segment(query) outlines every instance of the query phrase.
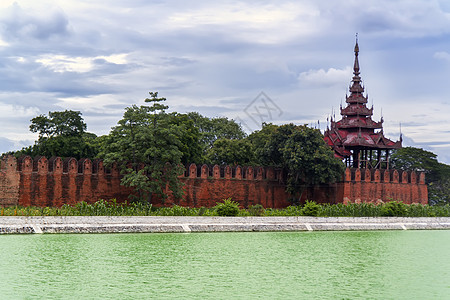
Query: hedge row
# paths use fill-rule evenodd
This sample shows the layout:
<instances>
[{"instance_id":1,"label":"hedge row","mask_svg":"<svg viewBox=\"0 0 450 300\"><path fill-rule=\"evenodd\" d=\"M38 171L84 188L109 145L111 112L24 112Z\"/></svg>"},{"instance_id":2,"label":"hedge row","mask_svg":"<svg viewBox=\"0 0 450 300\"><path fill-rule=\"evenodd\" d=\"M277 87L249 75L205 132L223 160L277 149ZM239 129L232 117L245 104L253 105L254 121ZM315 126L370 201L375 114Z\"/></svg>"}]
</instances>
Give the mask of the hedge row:
<instances>
[{"instance_id":1,"label":"hedge row","mask_svg":"<svg viewBox=\"0 0 450 300\"><path fill-rule=\"evenodd\" d=\"M434 206L415 204L409 205L396 201L389 202L380 205L376 205L368 203L352 204L319 204L308 201L303 206L292 206L282 209L265 209L260 205L251 206L247 209L240 209L238 203L230 199L226 199L211 208L202 207L198 208L184 207L176 205L169 207L156 208L150 204L137 202L135 203L118 203L114 200L110 201L101 200L91 204L84 202L79 203L74 206L64 205L61 207L0 207L0 216L308 216L331 217L376 217L389 216L412 217L450 217L450 205L440 206Z\"/></svg>"}]
</instances>

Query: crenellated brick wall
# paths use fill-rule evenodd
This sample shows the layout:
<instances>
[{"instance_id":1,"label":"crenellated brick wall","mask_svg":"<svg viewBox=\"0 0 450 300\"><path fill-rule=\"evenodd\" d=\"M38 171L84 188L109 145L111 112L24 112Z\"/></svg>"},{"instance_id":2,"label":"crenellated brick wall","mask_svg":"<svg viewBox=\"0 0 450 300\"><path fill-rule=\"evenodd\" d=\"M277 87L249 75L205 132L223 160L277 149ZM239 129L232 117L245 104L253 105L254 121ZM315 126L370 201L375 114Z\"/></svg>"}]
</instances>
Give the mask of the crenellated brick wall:
<instances>
[{"instance_id":1,"label":"crenellated brick wall","mask_svg":"<svg viewBox=\"0 0 450 300\"><path fill-rule=\"evenodd\" d=\"M425 175L422 171L421 173L393 170L367 169L351 169L347 168L345 174L343 182L343 203L347 203L354 202L358 203L363 202L376 203L385 202L393 200L401 201L407 204L417 203L428 204L428 191L425 182Z\"/></svg>"},{"instance_id":2,"label":"crenellated brick wall","mask_svg":"<svg viewBox=\"0 0 450 300\"><path fill-rule=\"evenodd\" d=\"M231 197L235 201L239 202L241 206L246 207L257 204L261 204L265 207L281 208L290 205L288 201L289 196L285 191L285 186L283 183L283 174L281 169L257 167L235 167L225 166L221 167L217 165L213 166L191 164L186 170L185 174L181 179L184 184L185 190L185 196L183 200L174 203L181 205L199 207L203 206L208 207L214 206L218 202L223 199Z\"/></svg>"},{"instance_id":3,"label":"crenellated brick wall","mask_svg":"<svg viewBox=\"0 0 450 300\"><path fill-rule=\"evenodd\" d=\"M100 199L116 199L120 202L127 199L132 190L120 185L121 176L116 166L109 169L105 168L101 160L92 161L88 159L77 160L72 158L63 160L58 157L47 158L43 157L32 158L27 156L17 160L9 155L1 161L0 180L0 205L47 206L59 206L84 201L92 203ZM180 178L186 187L183 199L177 200L170 196L164 203L153 203L157 205L169 205L176 204L184 206L211 207L221 200L230 197L245 207L256 204L261 204L265 207L280 208L290 205L289 194L285 192L284 175L281 169L257 167L248 167L212 166L191 164ZM316 186L308 189L303 193L302 202L307 199L322 203L334 203L367 202L376 203L394 200L400 200L406 203L428 203L424 173L377 170L347 169L341 182Z\"/></svg>"},{"instance_id":4,"label":"crenellated brick wall","mask_svg":"<svg viewBox=\"0 0 450 300\"><path fill-rule=\"evenodd\" d=\"M17 161L16 171L20 177L18 205L27 206L60 206L64 204L73 204L83 201L92 203L100 199L110 199L115 198L121 201L125 201L131 190L120 185L120 175L118 170L115 165L110 169L105 169L102 161L92 161L88 159L77 160L73 158L63 160L58 157L53 157L49 159L45 157L37 157L33 160L30 156L26 156ZM10 172L15 171L11 168Z\"/></svg>"},{"instance_id":5,"label":"crenellated brick wall","mask_svg":"<svg viewBox=\"0 0 450 300\"><path fill-rule=\"evenodd\" d=\"M15 158L11 156L8 156L4 159L0 160L1 165L0 172L0 205L7 206L14 205L18 205L19 193L20 179L20 175L17 171L17 162Z\"/></svg>"}]
</instances>

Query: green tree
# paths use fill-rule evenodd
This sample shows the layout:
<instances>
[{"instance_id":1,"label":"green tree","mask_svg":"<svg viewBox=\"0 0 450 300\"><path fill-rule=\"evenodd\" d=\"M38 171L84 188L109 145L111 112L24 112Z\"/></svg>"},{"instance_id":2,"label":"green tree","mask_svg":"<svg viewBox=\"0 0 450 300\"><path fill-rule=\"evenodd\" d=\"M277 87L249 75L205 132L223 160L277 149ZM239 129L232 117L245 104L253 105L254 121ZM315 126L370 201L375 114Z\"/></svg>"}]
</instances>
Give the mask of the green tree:
<instances>
[{"instance_id":1,"label":"green tree","mask_svg":"<svg viewBox=\"0 0 450 300\"><path fill-rule=\"evenodd\" d=\"M225 117L209 118L202 115L196 112L191 112L186 115L193 121L195 127L199 129L200 135L200 143L202 150L202 157L204 160L209 148L213 147L215 141L219 139L223 139L236 140L244 139L246 135L241 126L233 120L231 120Z\"/></svg>"},{"instance_id":2,"label":"green tree","mask_svg":"<svg viewBox=\"0 0 450 300\"><path fill-rule=\"evenodd\" d=\"M424 172L426 176L426 182L428 186L428 195L429 203L433 205L436 204L441 204L450 203L450 166L437 161L437 155L429 151L424 150L420 148L410 147L405 147L394 151L391 157L391 164L392 168L402 170Z\"/></svg>"},{"instance_id":3,"label":"green tree","mask_svg":"<svg viewBox=\"0 0 450 300\"><path fill-rule=\"evenodd\" d=\"M31 120L30 131L32 132L36 132L39 134L39 138L43 137L64 136L81 136L85 131L87 127L86 123L83 120L82 115L80 111L65 110L61 112L59 111L50 112L48 117L44 115L40 115L36 117Z\"/></svg>"},{"instance_id":4,"label":"green tree","mask_svg":"<svg viewBox=\"0 0 450 300\"><path fill-rule=\"evenodd\" d=\"M248 138L252 144L255 152L256 163L264 166L270 166L283 167L282 148L288 138L293 132L297 126L291 123L280 126L269 123L263 123L263 126L261 130L253 132Z\"/></svg>"},{"instance_id":5,"label":"green tree","mask_svg":"<svg viewBox=\"0 0 450 300\"><path fill-rule=\"evenodd\" d=\"M16 157L23 155L37 156L39 155L49 157L53 156L83 158L94 158L97 154L99 150L99 146L96 141L97 137L94 133L85 132L87 127L79 111L66 110L60 111L49 112L48 116L44 115L39 115L31 120L30 131L38 134L38 139L33 146L26 147L21 150L14 153Z\"/></svg>"},{"instance_id":6,"label":"green tree","mask_svg":"<svg viewBox=\"0 0 450 300\"><path fill-rule=\"evenodd\" d=\"M178 178L184 169L181 165L183 154L181 150L183 147L182 140L185 133L185 127L175 123L171 117L167 115L165 111L168 107L162 103L166 98L158 98L158 92L150 92L151 97L144 100L152 106L132 106L127 108L123 117L105 140L104 147L101 154L107 164L118 163L123 174L122 185L130 187L134 187L138 195L139 200L147 200L152 203L152 196L157 196L164 200L167 196L166 186L177 199L183 195L182 185Z\"/></svg>"},{"instance_id":7,"label":"green tree","mask_svg":"<svg viewBox=\"0 0 450 300\"><path fill-rule=\"evenodd\" d=\"M441 205L450 204L450 178L448 177L444 177L437 181L431 182L428 185L428 194L429 204L434 205Z\"/></svg>"},{"instance_id":8,"label":"green tree","mask_svg":"<svg viewBox=\"0 0 450 300\"><path fill-rule=\"evenodd\" d=\"M47 138L41 138L31 147L31 151L28 155L35 156L41 155L48 157L56 156L65 157L74 157L78 159L83 158L94 158L98 152L98 148L91 145L86 141L92 139L91 134L88 135L85 133L79 136L55 136Z\"/></svg>"},{"instance_id":9,"label":"green tree","mask_svg":"<svg viewBox=\"0 0 450 300\"><path fill-rule=\"evenodd\" d=\"M183 154L181 160L183 164L197 163L197 164L205 162L202 153L203 149L200 141L201 137L200 131L195 125L193 121L188 114L183 114L175 112L167 115L169 123L179 126L181 129L182 135L180 139L181 144L180 149Z\"/></svg>"},{"instance_id":10,"label":"green tree","mask_svg":"<svg viewBox=\"0 0 450 300\"><path fill-rule=\"evenodd\" d=\"M221 138L216 140L211 148L207 150L206 160L208 163L222 165L220 164L237 165L250 165L254 164L254 157L252 144L248 140L244 139L240 140L234 140L223 138Z\"/></svg>"},{"instance_id":11,"label":"green tree","mask_svg":"<svg viewBox=\"0 0 450 300\"><path fill-rule=\"evenodd\" d=\"M442 168L441 164L437 161L437 155L429 151L424 150L420 148L410 147L404 147L394 151L390 159L391 166L393 169L404 170L412 170L421 172L425 172L426 176L427 183L435 181L439 179L441 175Z\"/></svg>"},{"instance_id":12,"label":"green tree","mask_svg":"<svg viewBox=\"0 0 450 300\"><path fill-rule=\"evenodd\" d=\"M295 130L289 135L281 149L283 164L288 173L287 182L287 191L291 193L296 199L300 200L303 192L307 186L326 183L332 183L340 179L344 171L344 164L335 158L333 152L325 143L322 135L318 129L313 129L305 126L297 126Z\"/></svg>"},{"instance_id":13,"label":"green tree","mask_svg":"<svg viewBox=\"0 0 450 300\"><path fill-rule=\"evenodd\" d=\"M340 179L345 168L344 164L335 158L333 152L325 143L322 135L319 130L310 128L305 125L299 126L292 124L288 124L279 126L271 124L263 124L263 128L258 132L253 133L249 138L254 144L257 160L261 165L265 165L281 167L287 172L287 190L294 198L294 202L299 202L306 187L311 185L334 182Z\"/></svg>"}]
</instances>

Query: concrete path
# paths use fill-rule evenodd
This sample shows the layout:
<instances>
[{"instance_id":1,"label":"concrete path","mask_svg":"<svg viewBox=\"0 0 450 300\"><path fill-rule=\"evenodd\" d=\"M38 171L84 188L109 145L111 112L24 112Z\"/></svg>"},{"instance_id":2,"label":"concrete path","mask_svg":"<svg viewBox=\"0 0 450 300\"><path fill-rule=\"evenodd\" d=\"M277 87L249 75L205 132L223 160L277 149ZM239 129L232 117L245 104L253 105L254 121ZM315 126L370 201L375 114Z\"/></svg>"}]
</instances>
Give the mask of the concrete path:
<instances>
[{"instance_id":1,"label":"concrete path","mask_svg":"<svg viewBox=\"0 0 450 300\"><path fill-rule=\"evenodd\" d=\"M304 231L369 230L415 230L450 229L450 218L386 218L366 218L332 217L328 218L314 217L187 217L129 216L94 216L38 217L5 217L0 217L0 234L40 233L128 233L147 232L151 233L174 232L186 233L193 232L238 232L261 231Z\"/></svg>"}]
</instances>

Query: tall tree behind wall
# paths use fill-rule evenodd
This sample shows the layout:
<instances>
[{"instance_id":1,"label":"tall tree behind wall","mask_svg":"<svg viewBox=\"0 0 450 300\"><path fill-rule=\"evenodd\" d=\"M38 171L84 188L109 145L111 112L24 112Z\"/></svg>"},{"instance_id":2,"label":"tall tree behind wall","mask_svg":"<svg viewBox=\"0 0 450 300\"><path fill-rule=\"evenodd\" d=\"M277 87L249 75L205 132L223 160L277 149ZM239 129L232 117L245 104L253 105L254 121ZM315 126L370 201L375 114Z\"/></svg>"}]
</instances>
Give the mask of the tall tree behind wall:
<instances>
[{"instance_id":1,"label":"tall tree behind wall","mask_svg":"<svg viewBox=\"0 0 450 300\"><path fill-rule=\"evenodd\" d=\"M426 176L426 183L428 186L428 194L429 204L433 205L442 204L450 204L450 166L437 161L437 155L429 151L424 150L420 148L410 147L404 147L394 151L391 157L391 167L395 169L411 171L417 171L424 172Z\"/></svg>"},{"instance_id":2,"label":"tall tree behind wall","mask_svg":"<svg viewBox=\"0 0 450 300\"><path fill-rule=\"evenodd\" d=\"M48 112L48 116L44 115L40 115L32 119L29 127L31 132L38 133L38 138L33 146L26 147L21 150L14 153L16 157L23 155L40 156L52 157L53 156L83 158L94 158L97 154L99 150L99 146L96 142L97 136L92 133L86 132L87 126L82 117L82 113L78 111L67 110L61 111Z\"/></svg>"},{"instance_id":3,"label":"tall tree behind wall","mask_svg":"<svg viewBox=\"0 0 450 300\"><path fill-rule=\"evenodd\" d=\"M317 184L332 183L338 180L342 177L345 167L343 163L334 157L334 153L325 143L322 135L318 129L312 129L305 125L300 126L292 124L287 124L279 126L271 124L263 124L263 128L259 131L252 133L248 138L253 144L257 162L262 165L281 167L287 172L287 190L293 197L293 202L298 204L306 187Z\"/></svg>"},{"instance_id":4,"label":"tall tree behind wall","mask_svg":"<svg viewBox=\"0 0 450 300\"><path fill-rule=\"evenodd\" d=\"M181 166L183 143L183 138L186 134L186 128L174 122L172 117L165 112L168 107L162 103L166 98L158 98L158 92L150 92L150 97L144 101L152 105L133 106L126 108L124 115L105 140L104 146L100 154L107 164L119 163L123 175L122 184L129 187L133 187L137 192L138 200L151 202L154 195L162 199L168 197L165 188L168 187L176 198L180 198L183 192L181 183L177 177L185 170Z\"/></svg>"},{"instance_id":5,"label":"tall tree behind wall","mask_svg":"<svg viewBox=\"0 0 450 300\"><path fill-rule=\"evenodd\" d=\"M215 142L221 139L231 141L230 143L222 142L222 145L230 146L233 142L244 139L246 135L241 126L233 120L223 117L210 118L203 116L197 112L190 112L186 114L193 122L195 127L200 131L200 138L199 142L201 149L202 163L218 163L212 159L211 148L213 148ZM226 162L231 164L233 162Z\"/></svg>"}]
</instances>

